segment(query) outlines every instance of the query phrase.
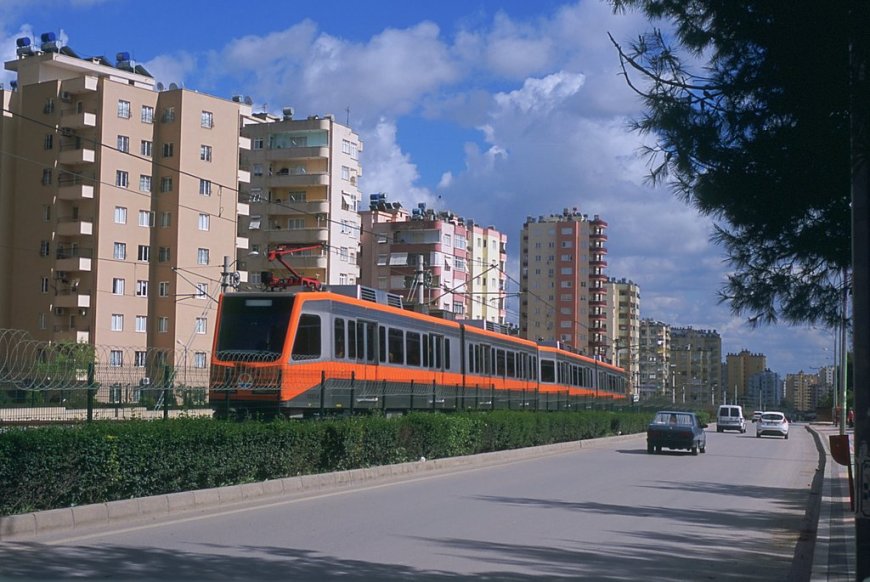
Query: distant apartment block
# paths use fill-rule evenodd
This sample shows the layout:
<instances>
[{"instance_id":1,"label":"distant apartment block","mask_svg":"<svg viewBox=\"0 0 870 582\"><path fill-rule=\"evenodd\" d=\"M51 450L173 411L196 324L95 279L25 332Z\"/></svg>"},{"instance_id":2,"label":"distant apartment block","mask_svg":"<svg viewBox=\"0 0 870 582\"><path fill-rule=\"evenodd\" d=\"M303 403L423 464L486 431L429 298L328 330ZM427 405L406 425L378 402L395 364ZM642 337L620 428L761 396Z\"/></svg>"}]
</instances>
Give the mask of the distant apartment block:
<instances>
[{"instance_id":1,"label":"distant apartment block","mask_svg":"<svg viewBox=\"0 0 870 582\"><path fill-rule=\"evenodd\" d=\"M522 228L520 256L521 270L520 333L522 337L562 342L581 352L603 358L612 342L611 330L607 328L606 267L606 233L607 223L598 216L589 217L575 209L565 209L562 214L527 218Z\"/></svg>"},{"instance_id":2,"label":"distant apartment block","mask_svg":"<svg viewBox=\"0 0 870 582\"><path fill-rule=\"evenodd\" d=\"M421 203L409 212L400 203L387 201L385 194L375 194L370 197L369 209L360 212L362 228L362 245L360 267L362 284L401 295L405 302L425 311L442 311L460 319L479 319L498 324L505 324L506 237L491 227L483 228L450 212L430 209Z\"/></svg>"},{"instance_id":3,"label":"distant apartment block","mask_svg":"<svg viewBox=\"0 0 870 582\"><path fill-rule=\"evenodd\" d=\"M607 326L610 331L612 339L611 344L606 347L605 358L625 369L628 374L630 392L634 395L638 395L640 352L640 290L638 285L631 281L624 279L615 279L611 278L605 283L608 320Z\"/></svg>"},{"instance_id":4,"label":"distant apartment block","mask_svg":"<svg viewBox=\"0 0 870 582\"><path fill-rule=\"evenodd\" d=\"M278 278L288 275L280 262L268 260L269 250L292 250L281 258L301 276L317 279L325 284L338 285L357 284L359 277L358 257L360 240L360 218L357 212L360 199L358 181L362 172L359 157L364 144L351 129L335 121L332 115L294 119L292 108L285 108L281 117L259 112L242 130L242 135L251 142L251 149L243 152L242 163L250 172L250 186L241 196L250 206L250 216L241 223L241 232L249 241L249 248L239 248L238 260L250 283L260 284L262 271L270 271Z\"/></svg>"},{"instance_id":5,"label":"distant apartment block","mask_svg":"<svg viewBox=\"0 0 870 582\"><path fill-rule=\"evenodd\" d=\"M767 369L766 355L762 354L757 354L751 353L747 350L743 350L737 354L728 354L726 357L726 384L729 401L734 402L738 402L747 396L747 392L749 383L749 378Z\"/></svg>"},{"instance_id":6,"label":"distant apartment block","mask_svg":"<svg viewBox=\"0 0 870 582\"><path fill-rule=\"evenodd\" d=\"M691 403L697 406L715 406L726 401L733 402L724 392L724 387L721 386L721 336L714 330L672 327L671 332L670 361L674 367L675 397L677 402Z\"/></svg>"},{"instance_id":7,"label":"distant apartment block","mask_svg":"<svg viewBox=\"0 0 870 582\"><path fill-rule=\"evenodd\" d=\"M819 378L817 374L807 374L802 371L794 374L787 374L785 384L785 397L793 405L794 409L800 412L815 412L816 409L821 399L821 392L819 384Z\"/></svg>"},{"instance_id":8,"label":"distant apartment block","mask_svg":"<svg viewBox=\"0 0 870 582\"><path fill-rule=\"evenodd\" d=\"M224 257L236 256L237 217L247 211L238 201L237 190L248 174L239 170L240 123L250 110L243 104L172 86L165 90L145 69L120 52L113 61L104 57L82 58L48 34L37 44L20 38L17 59L5 63L5 68L18 74L12 90L0 91L5 112L0 123L0 139L6 154L0 158L0 309L0 327L27 330L37 340L83 342L99 346L131 347L132 351L112 350L108 366L144 366L145 349L156 348L185 354L193 367L206 368Z\"/></svg>"},{"instance_id":9,"label":"distant apartment block","mask_svg":"<svg viewBox=\"0 0 870 582\"><path fill-rule=\"evenodd\" d=\"M749 376L746 394L746 405L753 410L770 410L779 409L784 396L784 385L780 376L776 373L767 369Z\"/></svg>"},{"instance_id":10,"label":"distant apartment block","mask_svg":"<svg viewBox=\"0 0 870 582\"><path fill-rule=\"evenodd\" d=\"M660 395L671 396L673 400L675 394L676 372L670 361L671 329L670 325L662 322L649 319L642 319L639 325L639 346L638 350L639 360L639 373L638 394L641 399L648 399Z\"/></svg>"}]
</instances>

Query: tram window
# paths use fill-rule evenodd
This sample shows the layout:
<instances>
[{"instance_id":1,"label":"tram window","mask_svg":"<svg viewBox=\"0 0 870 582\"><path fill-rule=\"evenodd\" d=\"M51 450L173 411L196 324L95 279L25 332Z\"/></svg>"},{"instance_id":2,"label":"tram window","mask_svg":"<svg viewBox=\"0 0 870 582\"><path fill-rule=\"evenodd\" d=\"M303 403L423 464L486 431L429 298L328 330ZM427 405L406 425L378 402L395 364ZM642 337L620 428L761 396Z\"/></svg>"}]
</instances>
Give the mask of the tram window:
<instances>
[{"instance_id":1,"label":"tram window","mask_svg":"<svg viewBox=\"0 0 870 582\"><path fill-rule=\"evenodd\" d=\"M496 375L500 377L504 377L505 373L505 351L501 349L497 349L495 358L496 364Z\"/></svg>"},{"instance_id":2,"label":"tram window","mask_svg":"<svg viewBox=\"0 0 870 582\"><path fill-rule=\"evenodd\" d=\"M345 334L345 323L344 319L338 318L334 322L334 357L338 359L345 357L345 345L346 341Z\"/></svg>"},{"instance_id":3,"label":"tram window","mask_svg":"<svg viewBox=\"0 0 870 582\"><path fill-rule=\"evenodd\" d=\"M357 359L361 360L365 359L365 331L366 325L363 321L358 321L356 327L356 335L357 355Z\"/></svg>"},{"instance_id":4,"label":"tram window","mask_svg":"<svg viewBox=\"0 0 870 582\"><path fill-rule=\"evenodd\" d=\"M410 366L420 366L421 362L421 338L419 333L409 331L406 335L406 363Z\"/></svg>"},{"instance_id":5,"label":"tram window","mask_svg":"<svg viewBox=\"0 0 870 582\"><path fill-rule=\"evenodd\" d=\"M552 360L541 360L541 382L555 383L555 376L555 362Z\"/></svg>"},{"instance_id":6,"label":"tram window","mask_svg":"<svg viewBox=\"0 0 870 582\"><path fill-rule=\"evenodd\" d=\"M430 338L428 334L422 334L422 350L423 354L422 367L429 367L431 359L430 356Z\"/></svg>"},{"instance_id":7,"label":"tram window","mask_svg":"<svg viewBox=\"0 0 870 582\"><path fill-rule=\"evenodd\" d=\"M443 336L432 335L433 361L433 367L436 369L442 369Z\"/></svg>"},{"instance_id":8,"label":"tram window","mask_svg":"<svg viewBox=\"0 0 870 582\"><path fill-rule=\"evenodd\" d=\"M378 326L379 342L378 341L379 349L379 360L383 363L387 361L387 351L386 332L386 328L383 326Z\"/></svg>"},{"instance_id":9,"label":"tram window","mask_svg":"<svg viewBox=\"0 0 870 582\"><path fill-rule=\"evenodd\" d=\"M530 366L529 367L529 380L537 380L537 358L534 356L530 356L529 361Z\"/></svg>"},{"instance_id":10,"label":"tram window","mask_svg":"<svg viewBox=\"0 0 870 582\"><path fill-rule=\"evenodd\" d=\"M449 338L444 338L444 369L449 370L450 368L450 342Z\"/></svg>"},{"instance_id":11,"label":"tram window","mask_svg":"<svg viewBox=\"0 0 870 582\"><path fill-rule=\"evenodd\" d=\"M482 346L481 349L482 361L483 365L482 372L487 375L492 375L492 349L488 346Z\"/></svg>"},{"instance_id":12,"label":"tram window","mask_svg":"<svg viewBox=\"0 0 870 582\"><path fill-rule=\"evenodd\" d=\"M516 377L515 357L515 353L508 351L506 354L506 377Z\"/></svg>"},{"instance_id":13,"label":"tram window","mask_svg":"<svg viewBox=\"0 0 870 582\"><path fill-rule=\"evenodd\" d=\"M366 360L369 362L375 362L376 358L376 333L375 329L377 325L371 322L365 322L364 327L367 345L366 348ZM362 327L361 325L358 330Z\"/></svg>"},{"instance_id":14,"label":"tram window","mask_svg":"<svg viewBox=\"0 0 870 582\"><path fill-rule=\"evenodd\" d=\"M310 314L303 314L300 319L293 347L292 360L312 359L321 356L321 320L319 316Z\"/></svg>"},{"instance_id":15,"label":"tram window","mask_svg":"<svg viewBox=\"0 0 870 582\"><path fill-rule=\"evenodd\" d=\"M572 385L578 386L579 384L579 368L576 366L571 366L572 377L571 381Z\"/></svg>"},{"instance_id":16,"label":"tram window","mask_svg":"<svg viewBox=\"0 0 870 582\"><path fill-rule=\"evenodd\" d=\"M474 354L475 352L475 346L469 343L468 348L468 353L467 368L470 373L476 373Z\"/></svg>"},{"instance_id":17,"label":"tram window","mask_svg":"<svg viewBox=\"0 0 870 582\"><path fill-rule=\"evenodd\" d=\"M404 332L399 329L390 328L388 334L388 340L389 362L401 364L404 363Z\"/></svg>"},{"instance_id":18,"label":"tram window","mask_svg":"<svg viewBox=\"0 0 870 582\"><path fill-rule=\"evenodd\" d=\"M348 358L352 359L356 359L356 344L357 346L356 337L356 329L357 325L355 320L348 320L348 348L347 350Z\"/></svg>"}]
</instances>

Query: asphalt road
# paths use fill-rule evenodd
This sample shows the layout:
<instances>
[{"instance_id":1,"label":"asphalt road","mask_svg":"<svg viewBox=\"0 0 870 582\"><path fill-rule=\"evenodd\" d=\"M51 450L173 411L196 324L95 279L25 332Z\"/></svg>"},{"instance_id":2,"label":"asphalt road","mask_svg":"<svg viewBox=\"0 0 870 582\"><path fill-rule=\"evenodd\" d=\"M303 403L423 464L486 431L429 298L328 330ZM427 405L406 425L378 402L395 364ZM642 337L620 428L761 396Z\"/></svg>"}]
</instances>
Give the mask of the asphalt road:
<instances>
[{"instance_id":1,"label":"asphalt road","mask_svg":"<svg viewBox=\"0 0 870 582\"><path fill-rule=\"evenodd\" d=\"M508 464L418 476L265 501L256 504L129 527L115 531L84 531L0 544L0 578L58 579L75 577L88 579L323 580L473 579L478 580L786 580L818 459L813 437L801 426L793 425L791 439L755 438L752 424L746 434L708 432L707 453L696 456L681 451L647 455L644 438Z\"/></svg>"}]
</instances>

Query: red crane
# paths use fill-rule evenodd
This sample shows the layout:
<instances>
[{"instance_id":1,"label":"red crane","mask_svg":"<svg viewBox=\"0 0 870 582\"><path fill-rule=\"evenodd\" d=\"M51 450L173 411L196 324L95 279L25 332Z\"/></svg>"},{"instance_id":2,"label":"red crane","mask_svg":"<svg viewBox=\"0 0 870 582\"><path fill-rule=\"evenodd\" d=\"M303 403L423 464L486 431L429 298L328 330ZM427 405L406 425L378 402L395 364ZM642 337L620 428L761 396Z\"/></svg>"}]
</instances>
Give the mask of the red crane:
<instances>
[{"instance_id":1,"label":"red crane","mask_svg":"<svg viewBox=\"0 0 870 582\"><path fill-rule=\"evenodd\" d=\"M285 289L290 287L301 286L316 290L321 290L321 283L319 279L301 276L297 271L284 261L283 256L290 255L310 250L323 249L325 245L321 244L301 247L289 247L280 245L268 251L267 257L270 262L277 260L286 269L290 272L290 276L285 278L275 278L270 271L263 272L261 276L263 284L270 290L274 290Z\"/></svg>"}]
</instances>

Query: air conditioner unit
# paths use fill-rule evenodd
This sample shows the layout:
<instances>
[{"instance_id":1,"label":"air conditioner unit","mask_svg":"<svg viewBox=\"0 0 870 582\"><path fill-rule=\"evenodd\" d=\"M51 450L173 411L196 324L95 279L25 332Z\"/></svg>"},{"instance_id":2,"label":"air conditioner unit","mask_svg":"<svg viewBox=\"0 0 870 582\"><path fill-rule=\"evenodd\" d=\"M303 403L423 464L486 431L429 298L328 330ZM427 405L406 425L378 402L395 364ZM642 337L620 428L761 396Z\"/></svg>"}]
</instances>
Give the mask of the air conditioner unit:
<instances>
[{"instance_id":1,"label":"air conditioner unit","mask_svg":"<svg viewBox=\"0 0 870 582\"><path fill-rule=\"evenodd\" d=\"M148 377L144 377L139 381L140 386L147 386L151 384L151 379Z\"/></svg>"},{"instance_id":2,"label":"air conditioner unit","mask_svg":"<svg viewBox=\"0 0 870 582\"><path fill-rule=\"evenodd\" d=\"M66 309L62 307L55 307L54 310L55 315L60 316L62 316L66 314Z\"/></svg>"},{"instance_id":3,"label":"air conditioner unit","mask_svg":"<svg viewBox=\"0 0 870 582\"><path fill-rule=\"evenodd\" d=\"M61 91L60 96L61 101L68 103L72 102L72 94L67 91Z\"/></svg>"}]
</instances>

